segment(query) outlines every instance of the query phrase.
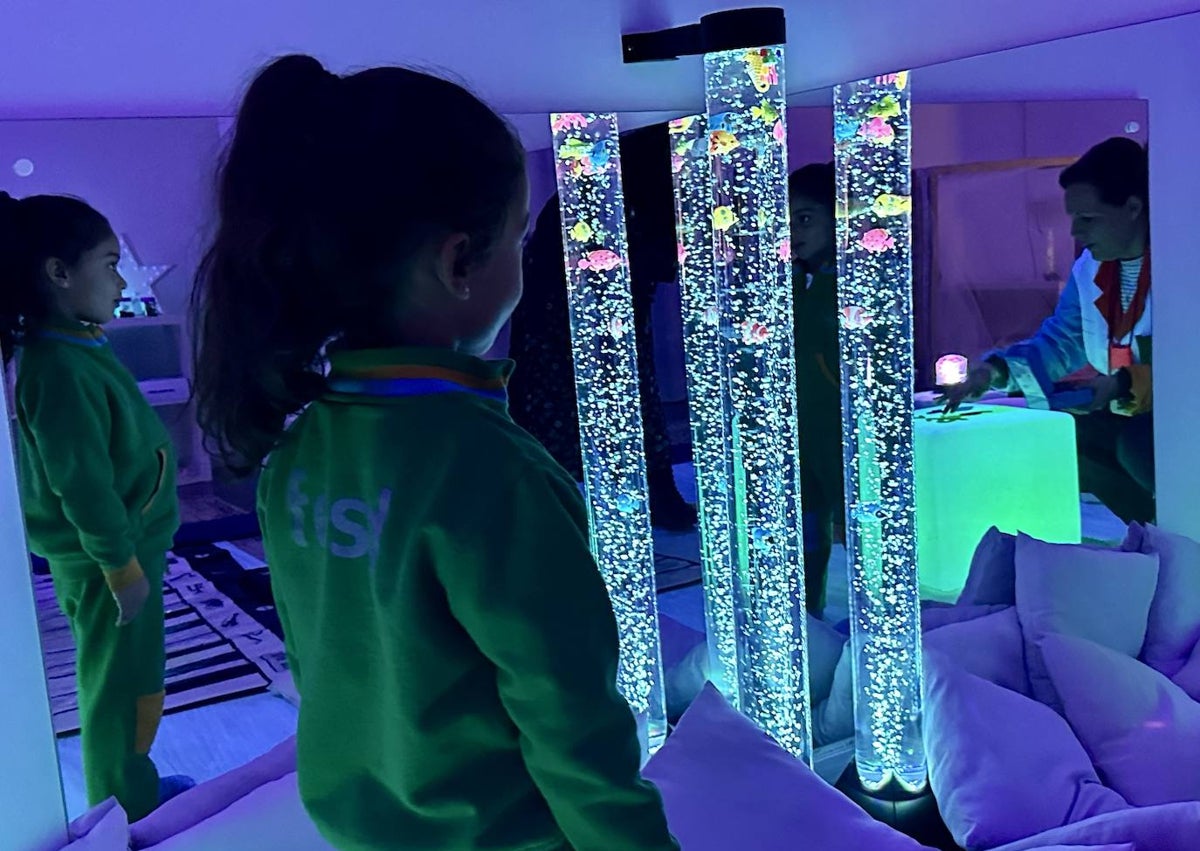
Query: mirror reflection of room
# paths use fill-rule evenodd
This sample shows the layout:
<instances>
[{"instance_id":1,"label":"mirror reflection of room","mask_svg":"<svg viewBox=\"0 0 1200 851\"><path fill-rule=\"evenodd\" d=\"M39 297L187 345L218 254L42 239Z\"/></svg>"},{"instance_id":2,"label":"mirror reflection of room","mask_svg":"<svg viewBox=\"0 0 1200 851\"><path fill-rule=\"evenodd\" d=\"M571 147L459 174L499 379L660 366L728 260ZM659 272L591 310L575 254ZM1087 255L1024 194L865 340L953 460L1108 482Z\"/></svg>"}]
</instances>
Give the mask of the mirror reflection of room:
<instances>
[{"instance_id":1,"label":"mirror reflection of room","mask_svg":"<svg viewBox=\"0 0 1200 851\"><path fill-rule=\"evenodd\" d=\"M791 2L787 61L788 238L777 259L789 258L803 576L796 560L792 672L804 670L812 760L793 759L717 681L693 440L670 120L705 109L700 61L631 69L581 46L576 59L606 74L598 106L636 106L618 114L627 252L604 259L627 271L633 323L603 329L634 351L645 462L652 601L669 735L654 753L618 685L626 619L597 555L585 460L604 454L581 437L565 249L591 236L564 221L548 107L594 108L570 74L552 75L558 94L497 90L474 56L445 74L374 69L355 45L270 64L280 45L263 33L258 58L213 76L203 102L131 102L117 119L76 74L81 99L0 108L0 334L12 455L0 445L0 569L6 601L0 635L13 649L0 699L8 773L0 795L1 846L19 851L477 848L891 851L1031 851L1061 847L1199 849L1200 554L1176 471L1193 468L1178 374L1191 298L1179 295L1187 238L1181 141L1200 132L1179 98L1200 37L1200 14L912 69L912 191L856 206L854 214L912 217L912 509L916 519L915 644L884 647L878 672L905 656L929 785L866 790L856 772L856 741L883 697L862 679L865 624L854 594L894 602L903 590L854 573L854 539L847 543L845 333L873 319L842 300L839 173L847 140L883 139L900 110L884 97L865 125L838 126L811 36ZM519 51L494 46L502 62L523 63L546 38L538 16ZM837 64L837 75L875 75L892 54ZM578 31L621 28L600 3ZM1116 56L1111 82L1081 79ZM1154 413L1154 376L1175 417ZM36 808L44 828L10 838ZM1153 366L1154 330L1171 353ZM1150 172L1150 110L1160 154ZM1176 449L1156 470L1155 442ZM1012 43L1047 37L1031 27Z\"/></svg>"}]
</instances>

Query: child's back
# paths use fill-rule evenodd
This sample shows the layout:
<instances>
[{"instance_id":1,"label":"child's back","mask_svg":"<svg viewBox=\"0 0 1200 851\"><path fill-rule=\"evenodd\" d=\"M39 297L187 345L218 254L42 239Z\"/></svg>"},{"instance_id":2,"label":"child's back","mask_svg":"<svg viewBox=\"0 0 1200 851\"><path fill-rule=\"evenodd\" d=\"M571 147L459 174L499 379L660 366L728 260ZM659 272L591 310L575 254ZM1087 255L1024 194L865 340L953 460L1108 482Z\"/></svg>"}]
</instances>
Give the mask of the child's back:
<instances>
[{"instance_id":1,"label":"child's back","mask_svg":"<svg viewBox=\"0 0 1200 851\"><path fill-rule=\"evenodd\" d=\"M367 371L404 375L382 395L335 393L314 404L294 427L292 437L272 456L260 485L260 509L272 577L303 700L298 741L302 795L313 817L339 848L536 849L660 848L664 832L655 791L635 778L638 756L631 714L613 686L617 660L616 630L605 589L589 554L584 507L574 484L535 441L510 421L502 398L506 366L428 349L348 354L334 360L333 384Z\"/></svg>"}]
</instances>

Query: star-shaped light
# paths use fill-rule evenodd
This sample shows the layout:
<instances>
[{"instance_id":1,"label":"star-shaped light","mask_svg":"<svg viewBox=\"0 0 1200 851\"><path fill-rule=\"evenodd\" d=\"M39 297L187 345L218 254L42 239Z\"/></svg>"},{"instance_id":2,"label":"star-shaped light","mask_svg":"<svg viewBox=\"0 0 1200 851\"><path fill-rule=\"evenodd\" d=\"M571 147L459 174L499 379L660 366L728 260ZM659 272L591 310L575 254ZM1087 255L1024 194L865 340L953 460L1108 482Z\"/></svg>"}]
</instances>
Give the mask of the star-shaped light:
<instances>
[{"instance_id":1,"label":"star-shaped light","mask_svg":"<svg viewBox=\"0 0 1200 851\"><path fill-rule=\"evenodd\" d=\"M156 298L154 284L173 268L173 265L157 265L145 266L140 263L124 236L118 236L121 256L116 269L127 284L122 296L134 300L148 297Z\"/></svg>"}]
</instances>

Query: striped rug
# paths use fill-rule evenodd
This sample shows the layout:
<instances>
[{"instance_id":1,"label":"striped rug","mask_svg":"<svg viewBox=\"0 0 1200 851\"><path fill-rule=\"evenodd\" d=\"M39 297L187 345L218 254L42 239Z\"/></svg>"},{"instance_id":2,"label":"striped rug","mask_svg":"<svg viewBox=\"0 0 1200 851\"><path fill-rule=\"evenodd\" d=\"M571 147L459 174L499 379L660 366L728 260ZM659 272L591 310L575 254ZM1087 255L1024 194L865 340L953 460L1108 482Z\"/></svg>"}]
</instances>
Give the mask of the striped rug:
<instances>
[{"instance_id":1,"label":"striped rug","mask_svg":"<svg viewBox=\"0 0 1200 851\"><path fill-rule=\"evenodd\" d=\"M245 619L223 635L216 625L236 614L224 604L216 605L204 587L185 580L191 574L185 561L178 559L169 565L163 593L166 618L166 648L165 709L168 713L266 690L270 682L260 666L273 664L265 659L252 659L246 649L266 643L254 634L256 626L242 612L236 620ZM61 736L79 731L75 673L75 650L67 619L59 609L49 576L34 576L39 623L55 732ZM282 646L270 648L282 653Z\"/></svg>"}]
</instances>

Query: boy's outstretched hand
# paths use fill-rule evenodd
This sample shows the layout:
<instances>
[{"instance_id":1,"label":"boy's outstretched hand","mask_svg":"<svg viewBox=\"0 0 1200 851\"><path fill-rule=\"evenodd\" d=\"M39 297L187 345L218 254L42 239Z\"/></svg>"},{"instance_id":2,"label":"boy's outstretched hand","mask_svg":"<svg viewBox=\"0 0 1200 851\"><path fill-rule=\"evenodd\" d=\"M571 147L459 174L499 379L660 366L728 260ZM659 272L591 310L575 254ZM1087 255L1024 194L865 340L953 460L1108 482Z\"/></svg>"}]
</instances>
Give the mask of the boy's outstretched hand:
<instances>
[{"instance_id":1,"label":"boy's outstretched hand","mask_svg":"<svg viewBox=\"0 0 1200 851\"><path fill-rule=\"evenodd\" d=\"M964 402L980 398L991 389L996 377L996 369L988 363L972 370L966 381L960 384L941 387L941 394L936 401L945 404L944 413L952 413Z\"/></svg>"}]
</instances>

